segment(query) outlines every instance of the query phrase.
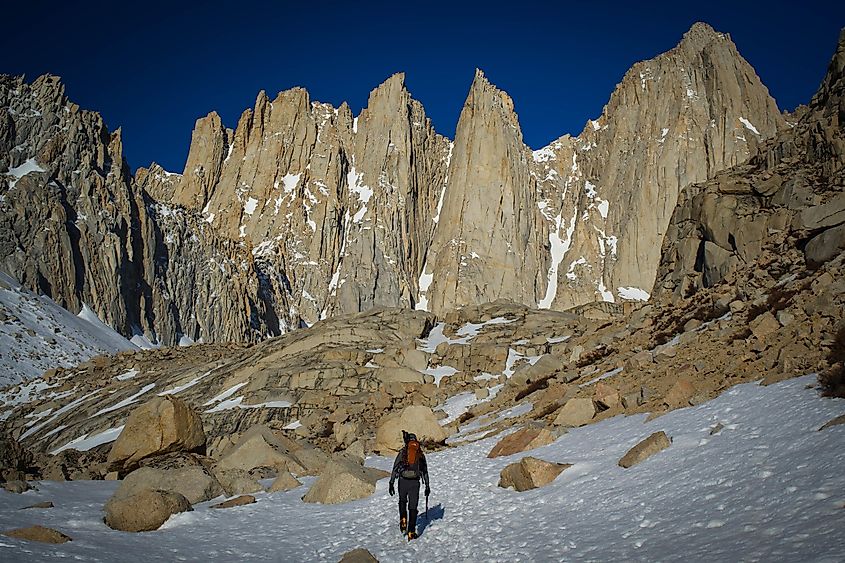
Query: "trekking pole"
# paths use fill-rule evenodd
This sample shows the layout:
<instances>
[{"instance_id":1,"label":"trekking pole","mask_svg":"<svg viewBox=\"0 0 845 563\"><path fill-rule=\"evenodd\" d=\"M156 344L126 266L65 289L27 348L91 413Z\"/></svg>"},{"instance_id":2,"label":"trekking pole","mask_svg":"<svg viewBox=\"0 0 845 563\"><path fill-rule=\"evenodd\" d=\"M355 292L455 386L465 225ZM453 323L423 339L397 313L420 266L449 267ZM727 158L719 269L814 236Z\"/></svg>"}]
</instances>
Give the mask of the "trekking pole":
<instances>
[{"instance_id":1,"label":"trekking pole","mask_svg":"<svg viewBox=\"0 0 845 563\"><path fill-rule=\"evenodd\" d=\"M430 521L430 518L428 514L429 507L428 504L428 499L429 501L428 495L425 495L425 499L426 511L425 510L426 521L427 525Z\"/></svg>"}]
</instances>

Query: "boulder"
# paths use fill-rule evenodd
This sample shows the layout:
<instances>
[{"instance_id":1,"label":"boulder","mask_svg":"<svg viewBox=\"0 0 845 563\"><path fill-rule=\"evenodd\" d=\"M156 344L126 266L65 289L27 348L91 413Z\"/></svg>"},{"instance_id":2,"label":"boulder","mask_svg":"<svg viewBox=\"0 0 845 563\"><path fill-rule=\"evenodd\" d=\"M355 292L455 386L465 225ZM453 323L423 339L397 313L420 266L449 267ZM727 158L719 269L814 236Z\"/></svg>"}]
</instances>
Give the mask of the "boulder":
<instances>
[{"instance_id":1,"label":"boulder","mask_svg":"<svg viewBox=\"0 0 845 563\"><path fill-rule=\"evenodd\" d=\"M402 434L403 430L414 433L423 442L432 442L439 443L444 441L448 436L446 430L441 427L431 408L419 405L405 407L402 411L388 415L382 419L377 430L375 450L382 454L395 453L403 447Z\"/></svg>"},{"instance_id":2,"label":"boulder","mask_svg":"<svg viewBox=\"0 0 845 563\"><path fill-rule=\"evenodd\" d=\"M207 468L199 465L170 469L161 469L150 467L142 467L132 472L125 477L115 492L113 497L120 498L126 498L146 490L157 490L177 493L187 499L189 503L194 504L212 499L223 494L224 490L217 478Z\"/></svg>"},{"instance_id":3,"label":"boulder","mask_svg":"<svg viewBox=\"0 0 845 563\"><path fill-rule=\"evenodd\" d=\"M344 554L339 563L378 563L378 561L368 550L361 548L357 548Z\"/></svg>"},{"instance_id":4,"label":"boulder","mask_svg":"<svg viewBox=\"0 0 845 563\"><path fill-rule=\"evenodd\" d=\"M594 399L601 405L608 409L616 408L621 405L621 398L618 390L600 380L595 386Z\"/></svg>"},{"instance_id":5,"label":"boulder","mask_svg":"<svg viewBox=\"0 0 845 563\"><path fill-rule=\"evenodd\" d=\"M301 500L310 503L337 504L368 497L374 493L377 480L389 476L388 472L372 468L363 467L345 458L334 457Z\"/></svg>"},{"instance_id":6,"label":"boulder","mask_svg":"<svg viewBox=\"0 0 845 563\"><path fill-rule=\"evenodd\" d=\"M845 225L840 225L826 230L812 238L806 246L804 251L806 264L811 269L816 269L825 263L842 253L845 249Z\"/></svg>"},{"instance_id":7,"label":"boulder","mask_svg":"<svg viewBox=\"0 0 845 563\"><path fill-rule=\"evenodd\" d=\"M218 509L223 509L252 504L257 502L255 497L251 495L241 495L237 497L211 506L211 508Z\"/></svg>"},{"instance_id":8,"label":"boulder","mask_svg":"<svg viewBox=\"0 0 845 563\"><path fill-rule=\"evenodd\" d=\"M546 428L538 427L526 427L504 437L492 448L487 457L492 458L511 455L546 445L552 443L555 439L554 435Z\"/></svg>"},{"instance_id":9,"label":"boulder","mask_svg":"<svg viewBox=\"0 0 845 563\"><path fill-rule=\"evenodd\" d=\"M302 475L309 474L309 470L303 466L293 450L299 447L296 443L277 434L265 426L257 425L249 429L238 441L235 446L225 451L224 455L217 465L217 471L223 471L234 469L241 469L247 471L260 467L272 467L278 472L289 471L295 475Z\"/></svg>"},{"instance_id":10,"label":"boulder","mask_svg":"<svg viewBox=\"0 0 845 563\"><path fill-rule=\"evenodd\" d=\"M626 394L621 397L621 401L623 408L627 409L631 409L635 408L640 405L644 403L642 388L632 392Z\"/></svg>"},{"instance_id":11,"label":"boulder","mask_svg":"<svg viewBox=\"0 0 845 563\"><path fill-rule=\"evenodd\" d=\"M53 508L54 504L50 501L44 501L22 508L25 509L46 509Z\"/></svg>"},{"instance_id":12,"label":"boulder","mask_svg":"<svg viewBox=\"0 0 845 563\"><path fill-rule=\"evenodd\" d=\"M228 469L230 470L216 471L215 475L227 496L234 496L263 491L265 488L246 471L242 469Z\"/></svg>"},{"instance_id":13,"label":"boulder","mask_svg":"<svg viewBox=\"0 0 845 563\"><path fill-rule=\"evenodd\" d=\"M113 529L132 532L151 531L159 528L171 515L192 510L190 503L183 495L175 492L150 489L145 489L128 496L114 496L105 504L105 523Z\"/></svg>"},{"instance_id":14,"label":"boulder","mask_svg":"<svg viewBox=\"0 0 845 563\"><path fill-rule=\"evenodd\" d=\"M498 486L502 488L513 488L520 492L544 486L552 482L559 474L573 465L549 462L532 457L526 457L517 462L506 466L501 472Z\"/></svg>"},{"instance_id":15,"label":"boulder","mask_svg":"<svg viewBox=\"0 0 845 563\"><path fill-rule=\"evenodd\" d=\"M845 223L845 193L841 193L824 204L818 205L806 208L801 211L798 219L800 228L807 230L816 230L822 228L829 228L840 224Z\"/></svg>"},{"instance_id":16,"label":"boulder","mask_svg":"<svg viewBox=\"0 0 845 563\"><path fill-rule=\"evenodd\" d=\"M643 461L671 445L671 439L662 431L654 433L634 446L619 460L618 465L627 469Z\"/></svg>"},{"instance_id":17,"label":"boulder","mask_svg":"<svg viewBox=\"0 0 845 563\"><path fill-rule=\"evenodd\" d=\"M3 535L13 538L52 544L61 544L72 540L72 538L56 530L38 525L16 529L4 532Z\"/></svg>"},{"instance_id":18,"label":"boulder","mask_svg":"<svg viewBox=\"0 0 845 563\"><path fill-rule=\"evenodd\" d=\"M782 327L772 313L767 311L756 318L749 324L749 327L756 338L760 340L764 340L769 335L778 331Z\"/></svg>"},{"instance_id":19,"label":"boulder","mask_svg":"<svg viewBox=\"0 0 845 563\"><path fill-rule=\"evenodd\" d=\"M22 480L14 480L12 481L8 481L2 484L2 488L8 492L17 494L21 494L31 489L31 488L27 482Z\"/></svg>"},{"instance_id":20,"label":"boulder","mask_svg":"<svg viewBox=\"0 0 845 563\"><path fill-rule=\"evenodd\" d=\"M269 493L278 492L285 492L297 488L303 484L295 478L290 472L284 471L276 478L267 490Z\"/></svg>"},{"instance_id":21,"label":"boulder","mask_svg":"<svg viewBox=\"0 0 845 563\"><path fill-rule=\"evenodd\" d=\"M675 408L686 407L690 405L690 400L696 395L697 389L691 380L686 377L680 377L670 389L664 398L664 403L671 408Z\"/></svg>"},{"instance_id":22,"label":"boulder","mask_svg":"<svg viewBox=\"0 0 845 563\"><path fill-rule=\"evenodd\" d=\"M573 398L566 402L559 411L553 423L558 426L568 426L575 427L584 425L590 422L598 411L598 407L592 398Z\"/></svg>"},{"instance_id":23,"label":"boulder","mask_svg":"<svg viewBox=\"0 0 845 563\"><path fill-rule=\"evenodd\" d=\"M545 354L538 359L534 364L526 364L515 371L509 381L510 385L518 386L552 376L555 372L563 370L566 365L560 358L550 354Z\"/></svg>"},{"instance_id":24,"label":"boulder","mask_svg":"<svg viewBox=\"0 0 845 563\"><path fill-rule=\"evenodd\" d=\"M123 429L109 452L108 461L112 469L128 471L136 467L141 459L170 452L187 451L204 451L206 438L199 415L183 401L171 395L153 399L135 409L129 416Z\"/></svg>"}]
</instances>

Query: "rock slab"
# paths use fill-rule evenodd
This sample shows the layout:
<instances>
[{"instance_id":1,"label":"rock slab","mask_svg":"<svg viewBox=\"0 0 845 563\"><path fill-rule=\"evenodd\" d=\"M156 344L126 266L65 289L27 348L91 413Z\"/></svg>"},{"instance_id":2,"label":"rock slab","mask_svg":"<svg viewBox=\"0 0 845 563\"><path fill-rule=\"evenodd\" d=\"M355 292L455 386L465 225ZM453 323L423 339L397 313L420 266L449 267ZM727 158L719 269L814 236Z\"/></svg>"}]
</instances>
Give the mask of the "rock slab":
<instances>
[{"instance_id":1,"label":"rock slab","mask_svg":"<svg viewBox=\"0 0 845 563\"><path fill-rule=\"evenodd\" d=\"M667 448L671 445L671 440L662 430L651 435L637 444L632 448L619 460L618 465L626 469L638 464L659 452Z\"/></svg>"}]
</instances>

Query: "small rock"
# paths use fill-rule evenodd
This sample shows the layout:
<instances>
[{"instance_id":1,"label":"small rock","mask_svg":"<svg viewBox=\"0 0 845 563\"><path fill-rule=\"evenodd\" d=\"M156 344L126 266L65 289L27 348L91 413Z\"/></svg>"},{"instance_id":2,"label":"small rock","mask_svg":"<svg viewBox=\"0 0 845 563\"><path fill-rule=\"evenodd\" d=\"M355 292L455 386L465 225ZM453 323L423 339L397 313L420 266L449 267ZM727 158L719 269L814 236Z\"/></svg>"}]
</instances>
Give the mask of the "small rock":
<instances>
[{"instance_id":1,"label":"small rock","mask_svg":"<svg viewBox=\"0 0 845 563\"><path fill-rule=\"evenodd\" d=\"M769 335L775 332L780 328L780 324L771 312L766 312L755 319L750 324L750 328L755 337L760 340L764 339Z\"/></svg>"},{"instance_id":2,"label":"small rock","mask_svg":"<svg viewBox=\"0 0 845 563\"><path fill-rule=\"evenodd\" d=\"M643 404L643 398L642 387L637 391L632 392L626 394L621 397L621 401L623 408L628 409L634 408Z\"/></svg>"},{"instance_id":3,"label":"small rock","mask_svg":"<svg viewBox=\"0 0 845 563\"><path fill-rule=\"evenodd\" d=\"M56 530L38 525L11 530L3 533L3 535L14 538L53 544L61 544L72 540L72 538Z\"/></svg>"},{"instance_id":4,"label":"small rock","mask_svg":"<svg viewBox=\"0 0 845 563\"><path fill-rule=\"evenodd\" d=\"M268 489L269 493L278 492L285 492L297 488L303 484L295 478L290 472L284 471L275 479Z\"/></svg>"},{"instance_id":5,"label":"small rock","mask_svg":"<svg viewBox=\"0 0 845 563\"><path fill-rule=\"evenodd\" d=\"M212 506L210 507L217 509L222 509L246 505L251 504L256 502L256 498L251 495L241 495L237 497Z\"/></svg>"},{"instance_id":6,"label":"small rock","mask_svg":"<svg viewBox=\"0 0 845 563\"><path fill-rule=\"evenodd\" d=\"M115 471L110 471L112 472L109 472L105 475L104 480L113 481L119 480L119 472Z\"/></svg>"},{"instance_id":7,"label":"small rock","mask_svg":"<svg viewBox=\"0 0 845 563\"><path fill-rule=\"evenodd\" d=\"M701 321L697 319L691 319L685 323L683 328L684 332L689 332L694 330L698 328L702 325Z\"/></svg>"},{"instance_id":8,"label":"small rock","mask_svg":"<svg viewBox=\"0 0 845 563\"><path fill-rule=\"evenodd\" d=\"M487 457L492 458L510 455L550 444L555 440L554 436L548 429L544 428L526 427L506 436L502 439L492 448Z\"/></svg>"},{"instance_id":9,"label":"small rock","mask_svg":"<svg viewBox=\"0 0 845 563\"><path fill-rule=\"evenodd\" d=\"M718 423L712 427L708 433L712 436L720 433L724 426L722 423Z\"/></svg>"},{"instance_id":10,"label":"small rock","mask_svg":"<svg viewBox=\"0 0 845 563\"><path fill-rule=\"evenodd\" d=\"M638 464L662 450L668 448L671 444L671 440L662 430L651 435L637 444L632 448L619 460L618 465L626 469Z\"/></svg>"},{"instance_id":11,"label":"small rock","mask_svg":"<svg viewBox=\"0 0 845 563\"><path fill-rule=\"evenodd\" d=\"M344 554L339 563L378 563L378 560L367 550L362 548L358 548Z\"/></svg>"},{"instance_id":12,"label":"small rock","mask_svg":"<svg viewBox=\"0 0 845 563\"><path fill-rule=\"evenodd\" d=\"M676 382L664 398L664 403L671 408L685 407L689 406L691 398L696 394L697 390L694 384L687 377L681 377Z\"/></svg>"},{"instance_id":13,"label":"small rock","mask_svg":"<svg viewBox=\"0 0 845 563\"><path fill-rule=\"evenodd\" d=\"M45 501L43 502L37 503L33 505L22 508L24 509L47 509L55 507L51 501Z\"/></svg>"},{"instance_id":14,"label":"small rock","mask_svg":"<svg viewBox=\"0 0 845 563\"><path fill-rule=\"evenodd\" d=\"M489 397L489 389L485 387L484 387L477 389L475 392L475 397L477 400L481 400L485 399Z\"/></svg>"},{"instance_id":15,"label":"small rock","mask_svg":"<svg viewBox=\"0 0 845 563\"><path fill-rule=\"evenodd\" d=\"M730 310L732 314L736 314L746 309L746 305L744 301L738 300L733 300L729 305Z\"/></svg>"},{"instance_id":16,"label":"small rock","mask_svg":"<svg viewBox=\"0 0 845 563\"><path fill-rule=\"evenodd\" d=\"M839 416L832 419L819 428L818 430L821 431L834 426L845 424L845 414Z\"/></svg>"},{"instance_id":17,"label":"small rock","mask_svg":"<svg viewBox=\"0 0 845 563\"><path fill-rule=\"evenodd\" d=\"M785 327L792 323L795 319L794 315L786 311L778 311L776 316L778 321L781 325Z\"/></svg>"}]
</instances>

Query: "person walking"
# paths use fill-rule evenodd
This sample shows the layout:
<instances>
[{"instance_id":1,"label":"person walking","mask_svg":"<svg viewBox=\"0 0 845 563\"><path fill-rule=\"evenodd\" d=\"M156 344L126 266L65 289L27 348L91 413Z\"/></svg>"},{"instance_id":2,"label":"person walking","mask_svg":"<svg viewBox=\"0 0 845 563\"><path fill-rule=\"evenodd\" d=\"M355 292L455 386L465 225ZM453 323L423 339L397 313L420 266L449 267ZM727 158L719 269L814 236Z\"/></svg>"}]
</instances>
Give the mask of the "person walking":
<instances>
[{"instance_id":1,"label":"person walking","mask_svg":"<svg viewBox=\"0 0 845 563\"><path fill-rule=\"evenodd\" d=\"M425 484L424 493L427 499L430 493L430 487L427 463L426 459L416 435L402 430L404 445L397 455L392 469L389 485L389 493L392 497L395 493L394 483L398 478L399 484L399 501L400 531L407 536L408 541L418 538L416 527L421 477Z\"/></svg>"}]
</instances>

